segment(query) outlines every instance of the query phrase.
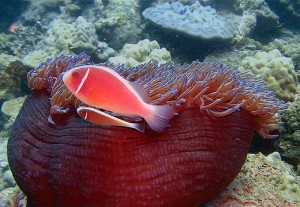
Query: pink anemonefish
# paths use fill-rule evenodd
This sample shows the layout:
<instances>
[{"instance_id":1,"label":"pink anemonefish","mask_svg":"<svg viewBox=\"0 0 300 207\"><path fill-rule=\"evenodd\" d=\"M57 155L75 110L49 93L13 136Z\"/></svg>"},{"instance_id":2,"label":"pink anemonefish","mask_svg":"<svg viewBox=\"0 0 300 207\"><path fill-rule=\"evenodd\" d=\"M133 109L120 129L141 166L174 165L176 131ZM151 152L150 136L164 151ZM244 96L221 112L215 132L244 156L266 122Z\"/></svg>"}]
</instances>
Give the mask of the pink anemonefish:
<instances>
[{"instance_id":1,"label":"pink anemonefish","mask_svg":"<svg viewBox=\"0 0 300 207\"><path fill-rule=\"evenodd\" d=\"M165 128L170 126L169 121L176 113L175 109L171 106L167 105L155 105L149 104L149 97L144 88L136 83L128 81L122 77L112 69L102 66L86 65L71 69L64 74L63 80L68 89L80 100L87 105L90 106L110 111L128 117L140 117L144 118L152 130L160 132L164 130ZM132 123L116 118L96 109L90 107L78 108L79 115L88 121L101 125L109 125L130 127L141 131L141 126L131 125Z\"/></svg>"}]
</instances>

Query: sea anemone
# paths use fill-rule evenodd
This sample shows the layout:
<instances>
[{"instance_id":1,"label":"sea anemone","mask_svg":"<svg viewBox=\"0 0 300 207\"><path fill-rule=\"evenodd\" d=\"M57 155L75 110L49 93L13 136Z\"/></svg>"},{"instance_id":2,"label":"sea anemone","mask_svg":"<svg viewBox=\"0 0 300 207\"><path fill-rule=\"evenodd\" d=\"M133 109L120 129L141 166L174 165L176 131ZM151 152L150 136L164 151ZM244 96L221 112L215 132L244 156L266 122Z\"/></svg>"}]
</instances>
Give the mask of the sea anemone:
<instances>
[{"instance_id":1,"label":"sea anemone","mask_svg":"<svg viewBox=\"0 0 300 207\"><path fill-rule=\"evenodd\" d=\"M184 64L182 65L170 63L163 64L159 66L156 62L151 62L132 68L126 68L122 65L115 66L111 65L101 64L112 68L129 81L137 82L146 90L150 97L150 103L159 105L166 104L173 105L179 112L187 108L198 108L203 112L216 117L222 117L241 109L245 110L255 117L255 130L262 136L266 138L273 138L277 135L270 135L268 132L279 128L280 122L278 113L287 106L276 99L272 91L268 90L261 79L256 78L248 73L242 73L223 64L219 63L204 63L196 61L191 64ZM28 73L27 77L29 87L34 90L49 89L51 93L50 99L51 105L50 116L67 112L71 106L76 108L83 103L79 100L67 89L62 80L63 72L77 66L85 64L89 61L89 56L82 54L74 57L66 56L61 56L51 61L47 61Z\"/></svg>"},{"instance_id":2,"label":"sea anemone","mask_svg":"<svg viewBox=\"0 0 300 207\"><path fill-rule=\"evenodd\" d=\"M90 56L84 53L80 53L79 55L73 56L68 56L62 55L52 59L49 58L34 69L27 73L28 87L35 90L47 90L51 93L50 97L51 97L50 101L52 106L50 111L49 122L54 123L52 120L52 116L54 115L67 113L71 104L77 107L81 102L69 93L66 87L63 83L62 78L64 72L78 66L84 65L90 63Z\"/></svg>"},{"instance_id":3,"label":"sea anemone","mask_svg":"<svg viewBox=\"0 0 300 207\"><path fill-rule=\"evenodd\" d=\"M62 206L95 206L108 207L112 206L133 207L147 206L170 207L192 207L202 205L214 198L227 187L238 173L243 164L255 130L265 138L274 138L269 132L279 127L280 121L279 112L287 106L277 101L274 95L260 81L246 73L241 73L225 65L218 63L205 63L197 62L181 65L170 63L160 65L152 62L132 68L126 68L122 65L114 66L107 64L101 64L112 68L129 81L134 81L144 87L150 97L152 104L168 104L173 106L179 114L170 121L171 127L160 133L147 129L144 134L129 128L110 126L99 126L87 122L78 116L73 108L82 104L67 90L61 79L63 72L73 67L87 63L89 58L68 57L63 56L49 61L28 74L29 85L33 90L26 100L11 131L8 146L8 157L11 169L18 185L28 197L28 206L41 206L45 207ZM56 119L48 119L49 114L54 117L64 116L61 123L56 123ZM66 60L62 69L58 63L58 60Z\"/></svg>"}]
</instances>

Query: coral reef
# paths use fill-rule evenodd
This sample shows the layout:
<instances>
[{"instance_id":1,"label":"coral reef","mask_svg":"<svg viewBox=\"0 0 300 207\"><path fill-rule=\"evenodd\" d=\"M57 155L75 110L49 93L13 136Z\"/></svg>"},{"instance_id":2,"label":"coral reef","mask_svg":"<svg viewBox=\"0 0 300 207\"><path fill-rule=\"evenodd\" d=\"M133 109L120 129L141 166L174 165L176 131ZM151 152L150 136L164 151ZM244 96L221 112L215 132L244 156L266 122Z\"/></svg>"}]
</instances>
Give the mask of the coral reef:
<instances>
[{"instance_id":1,"label":"coral reef","mask_svg":"<svg viewBox=\"0 0 300 207\"><path fill-rule=\"evenodd\" d=\"M215 200L204 206L207 207L225 207L230 206L243 207L247 206L252 207L266 206L279 207L287 206L292 207L297 207L300 202L300 178L295 175L291 166L281 161L279 153L275 152L267 156L260 154L248 154L247 159L241 171L237 177L225 191Z\"/></svg>"},{"instance_id":2,"label":"coral reef","mask_svg":"<svg viewBox=\"0 0 300 207\"><path fill-rule=\"evenodd\" d=\"M282 29L280 37L277 38L272 41L268 44L263 47L263 50L268 51L275 50L273 49L278 49L283 55L292 59L295 66L295 70L296 70L298 76L298 80L300 80L300 33L296 31L291 31L286 29Z\"/></svg>"},{"instance_id":3,"label":"coral reef","mask_svg":"<svg viewBox=\"0 0 300 207\"><path fill-rule=\"evenodd\" d=\"M1 191L7 188L16 186L16 184L11 172L9 166L7 158L7 147L8 135L8 131L2 130L0 133L0 149L1 147L0 154L0 191ZM1 207L1 203L0 205Z\"/></svg>"},{"instance_id":4,"label":"coral reef","mask_svg":"<svg viewBox=\"0 0 300 207\"><path fill-rule=\"evenodd\" d=\"M22 14L22 22L29 24L35 24L38 22L42 25L46 26L60 15L60 7L63 7L65 4L65 0L45 0L41 1L33 0L26 0L29 2L29 6L27 8Z\"/></svg>"},{"instance_id":5,"label":"coral reef","mask_svg":"<svg viewBox=\"0 0 300 207\"><path fill-rule=\"evenodd\" d=\"M241 63L244 58L248 56L254 56L258 51L262 49L263 45L259 42L249 38L243 38L237 37L237 39L238 40L234 39L235 43L232 47L220 48L210 53L210 54L205 57L204 61L207 62L222 62L232 66L232 67L236 67L240 66Z\"/></svg>"},{"instance_id":6,"label":"coral reef","mask_svg":"<svg viewBox=\"0 0 300 207\"><path fill-rule=\"evenodd\" d=\"M120 49L124 44L129 43L134 43L140 40L143 36L142 32L142 19L141 15L139 11L139 0L109 0L106 6L103 1L101 10L96 8L95 14L96 13L98 17L94 22L96 27L100 34L99 36L112 47L116 49ZM95 17L91 17L92 20Z\"/></svg>"},{"instance_id":7,"label":"coral reef","mask_svg":"<svg viewBox=\"0 0 300 207\"><path fill-rule=\"evenodd\" d=\"M4 102L1 107L1 112L6 115L14 118L15 119L17 117L19 110L21 107L26 97L27 96L22 96L24 97L19 97L14 99L10 99L10 100Z\"/></svg>"},{"instance_id":8,"label":"coral reef","mask_svg":"<svg viewBox=\"0 0 300 207\"><path fill-rule=\"evenodd\" d=\"M243 59L248 56L253 58L257 52L262 51L269 52L275 49L279 50L282 55L286 57L291 58L299 81L300 77L300 36L299 32L295 31L290 31L283 28L281 31L280 36L271 41L266 45L253 39L247 38L240 38L238 37L234 39L233 46L228 48L222 48L218 49L206 56L205 61L211 62L213 61L226 63L232 66L236 67L240 66Z\"/></svg>"},{"instance_id":9,"label":"coral reef","mask_svg":"<svg viewBox=\"0 0 300 207\"><path fill-rule=\"evenodd\" d=\"M255 30L258 34L263 34L267 32L269 32L275 29L279 24L279 20L278 16L274 13L272 11L264 0L241 0L240 3L244 15L251 15L255 16L256 21L256 25Z\"/></svg>"},{"instance_id":10,"label":"coral reef","mask_svg":"<svg viewBox=\"0 0 300 207\"><path fill-rule=\"evenodd\" d=\"M284 117L283 118L283 124L281 128L280 127L280 131L282 135L275 143L275 145L280 153L282 154L282 156L290 161L296 166L297 166L297 171L299 175L300 173L300 116L299 118L300 110L300 100L298 99L293 103L291 103L291 105L286 112Z\"/></svg>"},{"instance_id":11,"label":"coral reef","mask_svg":"<svg viewBox=\"0 0 300 207\"><path fill-rule=\"evenodd\" d=\"M3 207L26 207L27 205L27 201L26 197L21 190L17 187L9 187L11 188L7 188L1 191L0 192L0 206Z\"/></svg>"},{"instance_id":12,"label":"coral reef","mask_svg":"<svg viewBox=\"0 0 300 207\"><path fill-rule=\"evenodd\" d=\"M16 98L3 102L3 103L1 107L1 112L9 118L6 121L5 119L5 123L3 126L3 130L9 130L15 121L15 120L24 101L26 97L27 96L24 96ZM1 118L4 119L4 117Z\"/></svg>"},{"instance_id":13,"label":"coral reef","mask_svg":"<svg viewBox=\"0 0 300 207\"><path fill-rule=\"evenodd\" d=\"M169 3L160 4L155 7L149 7L142 13L145 18L158 25L162 27L176 32L195 37L203 39L212 39L216 38L223 39L228 39L233 38L236 32L234 26L233 21L229 22L226 18L217 13L215 9L214 9L209 6L202 6L197 0L194 4L190 5L184 5L179 2Z\"/></svg>"},{"instance_id":14,"label":"coral reef","mask_svg":"<svg viewBox=\"0 0 300 207\"><path fill-rule=\"evenodd\" d=\"M203 5L209 5L215 8L223 10L227 10L232 12L232 11L238 14L241 14L242 12L241 4L241 0L225 0L221 1L217 0L199 0L199 2Z\"/></svg>"},{"instance_id":15,"label":"coral reef","mask_svg":"<svg viewBox=\"0 0 300 207\"><path fill-rule=\"evenodd\" d=\"M213 0L203 0L198 2L205 6L204 8L215 8L212 10L217 11L216 15L221 15L229 21L234 28L232 30L234 34L240 35L244 37L248 36L255 32L257 34L263 34L270 31L276 29L279 24L279 19L277 15L270 9L264 0L227 0L223 1ZM186 22L183 21L183 24L174 24L177 26L168 25L168 19L164 21L163 17L170 18L166 16L169 14L164 14L166 11L170 13L169 8L161 7L161 14L154 14L157 16L153 18L154 12L151 12L151 18L145 17L153 22L171 30L182 30L183 33L193 33L193 30L189 31L189 22L185 20ZM193 10L194 10L194 4L191 5L191 1L177 1L176 6L170 6L175 11L182 12L178 18L172 14L170 22L174 19L173 21L177 23L179 18L180 23L181 21L180 16L189 15L184 19L191 19L194 24L198 23L193 21L197 21L198 17ZM204 21L202 24L204 25L198 27L202 27L211 23L213 19L217 18L210 15L205 15L206 10L210 9L205 9L205 12L199 11ZM187 8L191 8L192 11L190 15L188 12L183 12ZM159 3L166 2L166 6L169 2L173 2L175 1L170 1L158 1ZM213 29L215 25L213 23L209 27ZM222 27L218 28L215 30L222 30ZM201 33L201 30L194 26L193 27L198 29ZM195 4L199 5L197 0ZM184 7L183 4L187 4ZM201 25L201 23L197 24Z\"/></svg>"},{"instance_id":16,"label":"coral reef","mask_svg":"<svg viewBox=\"0 0 300 207\"><path fill-rule=\"evenodd\" d=\"M276 28L279 24L278 17L269 7L265 0L226 0L222 1L216 0L200 0L200 2L202 2L206 4L206 5L210 5L220 11L233 12L239 15L245 16L244 18L251 16L251 22L255 21L256 23L255 27L256 32L261 33L267 32L272 30Z\"/></svg>"},{"instance_id":17,"label":"coral reef","mask_svg":"<svg viewBox=\"0 0 300 207\"><path fill-rule=\"evenodd\" d=\"M29 26L22 25L21 23L16 23L14 31L12 34L13 38L13 41L11 41L10 49L5 51L9 51L8 53L12 55L14 55L22 59L32 51L32 48L36 47L38 42L45 38L44 33L46 30L45 28L41 28L41 25Z\"/></svg>"},{"instance_id":18,"label":"coral reef","mask_svg":"<svg viewBox=\"0 0 300 207\"><path fill-rule=\"evenodd\" d=\"M24 82L24 78L27 72L26 68L25 67L21 61L17 57L5 54L0 54L0 100L2 101L17 97L25 94L26 90Z\"/></svg>"},{"instance_id":19,"label":"coral reef","mask_svg":"<svg viewBox=\"0 0 300 207\"><path fill-rule=\"evenodd\" d=\"M38 43L39 47L37 49L25 56L23 60L26 65L32 68L36 67L37 65L48 57L63 54L73 54L81 52L85 52L92 56L95 60L100 61L106 61L108 57L114 55L114 50L108 46L105 42L99 42L94 25L82 17L78 17L73 23L67 23L61 19L57 19L52 22L51 23L47 32L47 36L45 39Z\"/></svg>"},{"instance_id":20,"label":"coral reef","mask_svg":"<svg viewBox=\"0 0 300 207\"><path fill-rule=\"evenodd\" d=\"M82 12L82 8L79 6L75 4L69 4L65 6L63 10L62 16L64 16L68 17L68 16L72 17L76 17L80 16L81 12Z\"/></svg>"},{"instance_id":21,"label":"coral reef","mask_svg":"<svg viewBox=\"0 0 300 207\"><path fill-rule=\"evenodd\" d=\"M39 25L44 29L48 27L52 22L56 22L58 20L61 22L70 24L77 20L75 19L81 17L88 20L89 26L96 29L96 32L99 37L99 39L116 49L121 48L125 43L136 42L142 38L142 18L139 9L139 2L136 0L111 0L109 1L93 0L84 1L80 0L67 0L41 1L29 0L30 4L29 8L23 13L21 21L29 25ZM49 36L46 33L45 36ZM62 26L67 26L63 24Z\"/></svg>"},{"instance_id":22,"label":"coral reef","mask_svg":"<svg viewBox=\"0 0 300 207\"><path fill-rule=\"evenodd\" d=\"M267 85L271 90L275 92L276 96L280 99L286 101L293 101L297 92L297 87L298 81L296 72L294 71L294 67L291 59L286 57L282 56L279 50L275 49L267 53L263 51L256 53L254 57L245 57L241 63L241 67L238 68L241 70L250 70L253 74L262 76L265 81L266 81Z\"/></svg>"},{"instance_id":23,"label":"coral reef","mask_svg":"<svg viewBox=\"0 0 300 207\"><path fill-rule=\"evenodd\" d=\"M7 206L3 204L12 198L8 195L11 194L6 192L11 188L16 186L16 184L11 172L8 162L7 157L7 151L8 133L10 130L12 125L14 124L16 116L17 116L19 111L22 106L23 102L25 99L25 97L18 97L20 98L12 99L3 103L1 108L1 112L10 118L4 122L6 123L2 127L1 125L0 140L0 194L0 206ZM13 193L15 196L16 192L15 191L11 193ZM2 114L1 119L3 119L3 115Z\"/></svg>"},{"instance_id":24,"label":"coral reef","mask_svg":"<svg viewBox=\"0 0 300 207\"><path fill-rule=\"evenodd\" d=\"M20 59L21 59L31 51L33 47L35 47L38 41L39 42L43 37L44 39L43 29L37 24L34 26L26 26L20 22L19 21L14 23L14 30L7 33L0 33L0 49L1 53L18 57Z\"/></svg>"},{"instance_id":25,"label":"coral reef","mask_svg":"<svg viewBox=\"0 0 300 207\"><path fill-rule=\"evenodd\" d=\"M125 44L121 51L119 55L114 57L110 57L107 61L116 65L119 64L125 64L126 67L133 67L143 63L146 63L150 61L157 61L160 65L161 63L172 62L170 53L164 48L160 48L160 47L157 41L151 41L147 39L140 41L136 44Z\"/></svg>"},{"instance_id":26,"label":"coral reef","mask_svg":"<svg viewBox=\"0 0 300 207\"><path fill-rule=\"evenodd\" d=\"M0 20L1 18L0 27L0 32L5 31L9 26L15 22L24 7L26 6L27 2L22 0L15 0L13 1L0 1Z\"/></svg>"},{"instance_id":27,"label":"coral reef","mask_svg":"<svg viewBox=\"0 0 300 207\"><path fill-rule=\"evenodd\" d=\"M300 14L300 1L298 0L266 0L267 4L268 3L272 10L276 11L280 17L280 21L285 23L286 24L290 25L299 26Z\"/></svg>"},{"instance_id":28,"label":"coral reef","mask_svg":"<svg viewBox=\"0 0 300 207\"><path fill-rule=\"evenodd\" d=\"M0 51L4 51L2 52L6 54L14 55L14 53L12 49L12 48L14 44L15 38L13 34L10 34L0 33Z\"/></svg>"},{"instance_id":29,"label":"coral reef","mask_svg":"<svg viewBox=\"0 0 300 207\"><path fill-rule=\"evenodd\" d=\"M256 26L257 22L255 21L257 21L255 15L251 14L250 15L246 14L244 14L241 19L241 22L239 24L238 29L241 36L244 37L248 36L253 30Z\"/></svg>"}]
</instances>

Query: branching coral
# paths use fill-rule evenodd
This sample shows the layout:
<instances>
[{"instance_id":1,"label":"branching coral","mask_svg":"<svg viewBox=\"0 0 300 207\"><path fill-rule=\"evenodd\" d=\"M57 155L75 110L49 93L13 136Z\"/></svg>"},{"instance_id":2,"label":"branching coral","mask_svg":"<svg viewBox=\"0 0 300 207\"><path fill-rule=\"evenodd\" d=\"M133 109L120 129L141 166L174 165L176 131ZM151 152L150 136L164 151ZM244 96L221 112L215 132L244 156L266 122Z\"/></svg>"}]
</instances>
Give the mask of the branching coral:
<instances>
[{"instance_id":1,"label":"branching coral","mask_svg":"<svg viewBox=\"0 0 300 207\"><path fill-rule=\"evenodd\" d=\"M170 63L159 65L155 62L151 62L131 68L125 68L124 65L113 66L105 63L100 65L108 66L116 71L127 80L136 82L142 86L148 93L152 104L168 104L173 106L179 112L186 108L192 108L199 107L201 111L216 117L222 117L241 109L246 111L255 117L254 122L255 129L258 133L266 138L272 138L276 136L267 133L278 128L280 123L278 113L287 106L281 102L278 102L273 93L265 87L263 81L254 77L247 73L242 73L223 64L219 63L202 63L197 61L190 64L185 64L181 65ZM89 60L87 56L82 55L72 58L62 56L52 61L43 63L36 69L28 73L29 87L38 90L45 88L49 88L51 92L51 102L52 106L50 114L66 113L71 105L76 107L81 103L67 90L62 81L63 72L79 65L85 64Z\"/></svg>"}]
</instances>

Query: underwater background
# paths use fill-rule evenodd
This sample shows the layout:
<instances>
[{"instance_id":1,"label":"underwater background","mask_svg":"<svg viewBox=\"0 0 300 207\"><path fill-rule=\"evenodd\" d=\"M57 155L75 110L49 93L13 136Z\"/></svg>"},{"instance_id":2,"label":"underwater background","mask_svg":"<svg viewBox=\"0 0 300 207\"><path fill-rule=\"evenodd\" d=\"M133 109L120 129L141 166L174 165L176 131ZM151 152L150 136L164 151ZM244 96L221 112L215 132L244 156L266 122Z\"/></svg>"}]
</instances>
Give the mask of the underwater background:
<instances>
[{"instance_id":1,"label":"underwater background","mask_svg":"<svg viewBox=\"0 0 300 207\"><path fill-rule=\"evenodd\" d=\"M196 60L208 62L220 62L242 71L247 71L255 76L264 80L266 85L275 95L279 101L283 101L289 105L282 119L282 127L273 133L280 136L275 139L265 139L256 134L251 146L244 166L234 181L216 198L205 206L209 207L216 206L300 206L300 106L298 81L300 76L300 1L296 0L161 0L154 1L146 0L12 0L8 1L0 0L0 102L1 106L0 123L0 206L26 206L26 197L19 189L10 170L7 158L7 144L10 130L26 97L32 90L28 88L26 74L38 66L48 58L54 58L60 55L77 55L83 52L90 56L93 63L123 64L128 68L152 61L156 61L160 64L169 62L180 63L191 63Z\"/></svg>"}]
</instances>

